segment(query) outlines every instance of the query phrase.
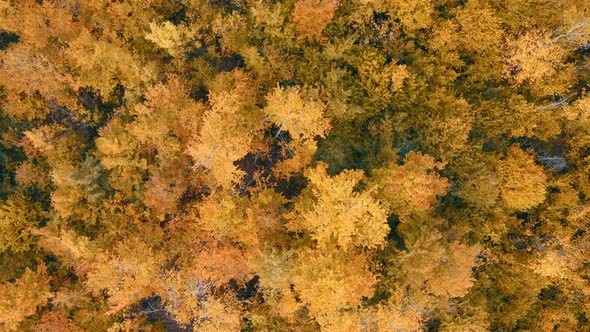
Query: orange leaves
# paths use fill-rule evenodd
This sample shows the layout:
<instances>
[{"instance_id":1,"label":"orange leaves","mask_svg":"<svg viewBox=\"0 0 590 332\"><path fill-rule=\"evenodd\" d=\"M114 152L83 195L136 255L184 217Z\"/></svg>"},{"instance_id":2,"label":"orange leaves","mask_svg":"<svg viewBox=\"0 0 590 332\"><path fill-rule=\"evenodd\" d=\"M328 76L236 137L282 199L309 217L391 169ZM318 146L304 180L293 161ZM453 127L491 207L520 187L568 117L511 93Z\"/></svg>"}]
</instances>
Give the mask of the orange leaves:
<instances>
[{"instance_id":1,"label":"orange leaves","mask_svg":"<svg viewBox=\"0 0 590 332\"><path fill-rule=\"evenodd\" d=\"M299 88L289 88L285 89L276 87L267 97L267 105L264 109L264 111L273 123L279 126L279 130L287 130L295 140L301 140L314 139L316 136L325 137L330 128L328 120L324 118L323 112L325 107L320 101L303 97Z\"/></svg>"},{"instance_id":2,"label":"orange leaves","mask_svg":"<svg viewBox=\"0 0 590 332\"><path fill-rule=\"evenodd\" d=\"M48 299L52 297L50 290L50 278L47 274L45 264L39 264L36 271L32 271L26 267L24 274L17 279L14 283L7 282L0 285L0 327L7 331L14 331L18 330L18 324L29 316L35 314L37 307L45 305Z\"/></svg>"},{"instance_id":3,"label":"orange leaves","mask_svg":"<svg viewBox=\"0 0 590 332\"><path fill-rule=\"evenodd\" d=\"M108 171L116 167L123 167L132 164L146 168L145 161L134 159L133 156L138 144L137 140L125 128L123 121L119 118L115 118L99 130L100 138L99 136L96 140L97 151L103 165Z\"/></svg>"},{"instance_id":4,"label":"orange leaves","mask_svg":"<svg viewBox=\"0 0 590 332\"><path fill-rule=\"evenodd\" d=\"M339 0L298 0L295 4L292 16L296 31L305 39L319 40L322 32L332 19L339 3Z\"/></svg>"},{"instance_id":5,"label":"orange leaves","mask_svg":"<svg viewBox=\"0 0 590 332\"><path fill-rule=\"evenodd\" d=\"M214 84L219 92L212 92L209 98L210 107L203 116L202 123L198 133L195 133L187 145L186 153L192 157L197 167L201 166L207 169L211 177L211 181L214 186L219 185L229 190L235 184L239 183L244 174L234 163L246 155L251 149L251 144L256 131L263 125L256 116L257 113L253 106L254 87L249 76L241 71L236 71L226 74L222 74Z\"/></svg>"},{"instance_id":6,"label":"orange leaves","mask_svg":"<svg viewBox=\"0 0 590 332\"><path fill-rule=\"evenodd\" d=\"M547 191L547 178L541 166L536 165L533 158L523 151L517 146L511 146L508 151L508 155L501 165L500 170L502 176L501 189L501 195L507 207L518 210L525 210L536 206L544 201Z\"/></svg>"},{"instance_id":7,"label":"orange leaves","mask_svg":"<svg viewBox=\"0 0 590 332\"><path fill-rule=\"evenodd\" d=\"M93 248L90 240L86 237L77 235L75 231L71 230L61 230L57 231L46 227L34 231L34 235L40 235L39 246L48 251L63 258L66 262L74 264L81 263L80 259L89 257Z\"/></svg>"},{"instance_id":8,"label":"orange leaves","mask_svg":"<svg viewBox=\"0 0 590 332\"><path fill-rule=\"evenodd\" d=\"M448 180L437 175L435 171L443 168L445 163L439 162L435 162L433 157L414 152L411 152L405 157L403 165L392 165L375 171L374 180L379 186L379 196L386 205L390 211L397 213L399 215L407 215L415 212L426 211L433 207L436 202L436 197L446 194L449 184Z\"/></svg>"},{"instance_id":9,"label":"orange leaves","mask_svg":"<svg viewBox=\"0 0 590 332\"><path fill-rule=\"evenodd\" d=\"M30 250L35 241L35 237L30 232L32 228L37 227L43 217L43 213L38 205L29 202L25 197L13 196L7 200L0 202L0 253L9 250L14 253Z\"/></svg>"},{"instance_id":10,"label":"orange leaves","mask_svg":"<svg viewBox=\"0 0 590 332\"><path fill-rule=\"evenodd\" d=\"M534 89L545 95L552 94L563 93L569 88L571 76L572 67L563 63L565 55L565 50L553 39L548 31L536 29L527 31L520 35L510 38L507 42L504 63L504 77L509 79L518 85L528 82Z\"/></svg>"},{"instance_id":11,"label":"orange leaves","mask_svg":"<svg viewBox=\"0 0 590 332\"><path fill-rule=\"evenodd\" d=\"M476 255L481 251L481 246L469 246L462 244L452 243L447 251L445 256L442 261L440 265L433 270L429 280L426 283L428 291L435 295L449 297L462 297L466 295L475 282L475 279L472 274L472 268L475 264Z\"/></svg>"},{"instance_id":12,"label":"orange leaves","mask_svg":"<svg viewBox=\"0 0 590 332\"><path fill-rule=\"evenodd\" d=\"M249 252L241 249L236 246L222 244L212 241L196 254L193 266L188 274L197 279L204 280L211 283L215 287L219 287L233 280L240 283L249 281L255 273L250 266L248 256Z\"/></svg>"},{"instance_id":13,"label":"orange leaves","mask_svg":"<svg viewBox=\"0 0 590 332\"><path fill-rule=\"evenodd\" d=\"M155 174L151 176L144 189L144 203L149 207L161 213L171 213L175 212L178 203L188 184L188 171L182 168L183 165L179 163L175 164L171 163L161 167L161 174Z\"/></svg>"},{"instance_id":14,"label":"orange leaves","mask_svg":"<svg viewBox=\"0 0 590 332\"><path fill-rule=\"evenodd\" d=\"M63 41L67 41L76 36L79 31L80 25L74 22L69 3L62 1L43 2L41 3L31 0L26 0L12 3L6 2L6 15L2 15L2 19L0 19L0 29L6 31L14 31L22 38L23 42L39 48L43 48L49 46L57 40ZM3 3L0 7L0 14L3 8Z\"/></svg>"},{"instance_id":15,"label":"orange leaves","mask_svg":"<svg viewBox=\"0 0 590 332\"><path fill-rule=\"evenodd\" d=\"M214 294L215 289L211 283L207 281L194 276L187 277L186 273L177 273L173 272L168 274L162 282L163 286L165 290L162 295L166 302L166 309L177 322L183 324L191 324L195 330L202 331L238 331L241 323L242 311L239 303L232 294L222 295Z\"/></svg>"},{"instance_id":16,"label":"orange leaves","mask_svg":"<svg viewBox=\"0 0 590 332\"><path fill-rule=\"evenodd\" d=\"M292 214L289 226L292 230L304 229L309 231L312 237L322 247L328 245L333 241L346 251L353 246L373 248L384 244L384 240L389 230L386 220L387 216L385 209L375 200L370 196L369 192L356 192L354 189L358 182L364 177L362 171L345 171L338 175L331 177L327 175L327 164L321 163L314 169L307 169L306 175L310 181L313 198L308 201L301 201L296 208L297 214Z\"/></svg>"},{"instance_id":17,"label":"orange leaves","mask_svg":"<svg viewBox=\"0 0 590 332\"><path fill-rule=\"evenodd\" d=\"M394 295L395 299L384 305L379 305L374 312L371 313L369 320L378 327L378 331L385 331L389 330L398 331L420 331L422 323L422 318L421 307L414 304L407 303L411 301L405 298L402 291L398 290Z\"/></svg>"},{"instance_id":18,"label":"orange leaves","mask_svg":"<svg viewBox=\"0 0 590 332\"><path fill-rule=\"evenodd\" d=\"M90 262L90 267L86 282L87 289L98 295L104 288L108 291L111 308L110 312L115 313L126 309L130 305L147 296L159 288L158 281L160 270L166 257L163 252L159 251L152 247L145 241L138 237L131 237L119 243L112 252L102 252L94 255L94 261Z\"/></svg>"},{"instance_id":19,"label":"orange leaves","mask_svg":"<svg viewBox=\"0 0 590 332\"><path fill-rule=\"evenodd\" d=\"M361 303L362 297L369 297L372 293L376 278L369 270L369 262L367 256L360 254L348 254L336 251L317 251L310 250L301 252L295 261L292 278L294 289L304 304L308 305L309 309L324 331L339 330L334 328L339 326L342 312L356 309Z\"/></svg>"},{"instance_id":20,"label":"orange leaves","mask_svg":"<svg viewBox=\"0 0 590 332\"><path fill-rule=\"evenodd\" d=\"M60 104L72 107L76 105L75 97L71 90L72 79L68 74L63 74L63 69L47 54L40 52L30 45L19 43L3 52L0 70L0 83L10 91L7 95L6 110L11 117L31 121L45 118L49 112L47 101L52 100Z\"/></svg>"},{"instance_id":21,"label":"orange leaves","mask_svg":"<svg viewBox=\"0 0 590 332\"><path fill-rule=\"evenodd\" d=\"M235 243L251 248L258 248L267 242L272 243L284 237L283 219L280 214L283 209L282 205L286 200L280 195L268 189L255 193L248 199L234 195L227 191L218 191L214 192L200 202L198 206L199 216L197 224L218 242Z\"/></svg>"},{"instance_id":22,"label":"orange leaves","mask_svg":"<svg viewBox=\"0 0 590 332\"><path fill-rule=\"evenodd\" d=\"M203 229L209 232L214 237L220 241L227 240L237 240L244 236L249 235L249 227L245 224L245 220L242 209L238 205L234 197L230 194L226 192L216 192L204 199L199 205L199 223Z\"/></svg>"},{"instance_id":23,"label":"orange leaves","mask_svg":"<svg viewBox=\"0 0 590 332\"><path fill-rule=\"evenodd\" d=\"M278 131L274 134L275 138L279 138L284 145L290 158L280 163L276 167L276 172L280 175L286 175L297 172L311 161L317 149L316 143L314 140L317 136L321 137L325 137L330 129L329 121L324 116L325 105L315 98L303 96L299 88L289 88L285 89L277 87L266 97L267 101L267 105L263 111L272 122L279 127ZM292 140L288 143L283 139L282 131L288 131Z\"/></svg>"},{"instance_id":24,"label":"orange leaves","mask_svg":"<svg viewBox=\"0 0 590 332\"><path fill-rule=\"evenodd\" d=\"M188 140L191 133L197 128L196 118L202 117L204 106L196 102L189 97L186 86L188 82L175 76L170 76L165 84L160 83L150 87L144 92L145 102L135 105L129 112L134 116L134 120L127 125L127 129L142 143L150 143L158 147L163 155L168 151L175 156L182 150L180 144L169 136L172 134L182 141Z\"/></svg>"},{"instance_id":25,"label":"orange leaves","mask_svg":"<svg viewBox=\"0 0 590 332\"><path fill-rule=\"evenodd\" d=\"M145 93L146 101L134 107L130 114L135 115L135 119L125 127L142 145L157 148L157 165L150 170L151 175L144 188L145 202L148 206L161 213L169 213L175 210L177 203L187 186L190 167L190 158L183 154L184 147L183 143L189 140L191 134L196 131L198 117L202 115L202 106L191 99L188 95L184 86L186 82L176 77L169 77L166 84L159 84L149 88Z\"/></svg>"},{"instance_id":26,"label":"orange leaves","mask_svg":"<svg viewBox=\"0 0 590 332\"><path fill-rule=\"evenodd\" d=\"M480 54L487 52L494 52L501 42L502 34L502 30L500 24L500 20L493 9L483 1L478 1L472 0L467 2L462 9L457 11L457 21L461 29L459 41L468 50Z\"/></svg>"},{"instance_id":27,"label":"orange leaves","mask_svg":"<svg viewBox=\"0 0 590 332\"><path fill-rule=\"evenodd\" d=\"M229 188L240 180L244 173L235 167L234 162L246 155L249 151L253 133L243 126L243 120L238 111L240 106L238 102L239 96L226 93L222 94L211 96L211 109L206 112L203 119L203 124L197 139L188 145L187 152L193 159L197 166L204 166L209 170L213 181L225 188Z\"/></svg>"},{"instance_id":28,"label":"orange leaves","mask_svg":"<svg viewBox=\"0 0 590 332\"><path fill-rule=\"evenodd\" d=\"M130 196L143 189L144 204L160 213L168 213L174 210L188 183L187 179L191 166L189 157L184 154L184 144L198 131L199 119L203 112L204 106L196 102L189 97L184 87L185 81L171 75L165 84L157 84L147 89L144 102L120 111L133 116L131 121L123 120L123 116L117 116L99 131L101 136L96 139L97 154L101 162L109 172L115 188L124 191ZM149 171L149 178L143 187L143 179Z\"/></svg>"}]
</instances>

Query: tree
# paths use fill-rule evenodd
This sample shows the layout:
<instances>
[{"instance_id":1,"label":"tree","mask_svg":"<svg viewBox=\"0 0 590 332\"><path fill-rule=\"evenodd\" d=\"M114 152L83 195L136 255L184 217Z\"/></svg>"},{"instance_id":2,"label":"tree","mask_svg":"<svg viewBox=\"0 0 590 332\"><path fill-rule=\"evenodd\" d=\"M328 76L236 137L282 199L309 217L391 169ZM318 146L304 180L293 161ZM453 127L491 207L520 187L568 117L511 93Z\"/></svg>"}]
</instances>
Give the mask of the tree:
<instances>
[{"instance_id":1,"label":"tree","mask_svg":"<svg viewBox=\"0 0 590 332\"><path fill-rule=\"evenodd\" d=\"M150 33L146 34L145 38L160 47L164 49L173 56L178 56L179 54L180 48L185 38L183 31L169 21L159 24L152 22L150 24Z\"/></svg>"},{"instance_id":2,"label":"tree","mask_svg":"<svg viewBox=\"0 0 590 332\"><path fill-rule=\"evenodd\" d=\"M496 204L500 194L500 175L497 170L497 166L495 163L497 156L493 155L489 155L476 150L477 151L469 151L460 156L452 166L451 171L457 174L457 181L460 187L457 193L457 195L469 203L481 208L491 208ZM456 166L457 170L453 171Z\"/></svg>"},{"instance_id":3,"label":"tree","mask_svg":"<svg viewBox=\"0 0 590 332\"><path fill-rule=\"evenodd\" d=\"M213 186L222 186L226 189L231 189L232 185L239 184L244 173L236 167L235 162L245 156L250 150L250 146L255 134L261 126L261 122L253 114L257 113L252 104L255 94L250 77L241 71L235 71L228 75L221 75L215 83L218 91L209 97L209 103L210 107L203 116L202 123L198 133L193 136L187 146L186 153L193 158L196 167L205 167L210 173Z\"/></svg>"},{"instance_id":4,"label":"tree","mask_svg":"<svg viewBox=\"0 0 590 332\"><path fill-rule=\"evenodd\" d=\"M66 54L72 61L77 73L77 82L76 87L90 86L106 97L110 96L116 86L120 84L127 88L130 96L140 96L139 88L150 83L154 80L156 72L155 66L139 59L118 39L114 33L98 41L87 29L83 29L78 37L70 43L70 47L66 50Z\"/></svg>"},{"instance_id":5,"label":"tree","mask_svg":"<svg viewBox=\"0 0 590 332\"><path fill-rule=\"evenodd\" d=\"M21 276L14 282L7 282L0 284L0 322L0 326L9 331L14 331L18 330L19 323L35 313L38 307L44 306L53 295L50 291L50 278L47 274L45 265L39 264L35 272L27 268L22 276Z\"/></svg>"},{"instance_id":6,"label":"tree","mask_svg":"<svg viewBox=\"0 0 590 332\"><path fill-rule=\"evenodd\" d=\"M308 306L311 314L321 326L322 330L331 331L338 331L344 328L358 327L358 323L350 322L346 312L355 310L360 305L363 298L372 295L373 287L376 281L375 276L369 271L369 263L366 256L361 254L348 254L341 251L313 251L301 251L293 264L293 273L292 280L296 297L300 298L303 304Z\"/></svg>"},{"instance_id":7,"label":"tree","mask_svg":"<svg viewBox=\"0 0 590 332\"><path fill-rule=\"evenodd\" d=\"M419 30L428 28L432 23L432 17L434 10L434 2L429 0L415 0L411 1L403 2L387 1L383 1L383 3L377 2L379 4L390 13L391 16L399 19L403 27L408 31L407 33L411 36L415 35Z\"/></svg>"},{"instance_id":8,"label":"tree","mask_svg":"<svg viewBox=\"0 0 590 332\"><path fill-rule=\"evenodd\" d=\"M306 175L311 185L311 195L299 202L288 226L292 230L307 230L320 247L328 246L333 242L345 250L355 246L359 247L374 248L384 244L384 239L389 230L386 220L386 212L377 201L372 198L369 192L355 192L354 188L363 177L363 173L359 171L345 171L333 177L327 176L327 164L321 163L316 168L307 170Z\"/></svg>"},{"instance_id":9,"label":"tree","mask_svg":"<svg viewBox=\"0 0 590 332\"><path fill-rule=\"evenodd\" d=\"M288 175L297 172L310 163L317 148L315 141L315 137L325 137L330 128L328 119L324 117L323 113L325 106L318 100L310 96L302 95L300 88L289 88L285 89L278 87L266 96L267 105L263 110L267 116L278 128L273 138L278 138L284 146L285 152L285 160L275 166L276 172L280 175ZM289 143L284 138L283 131L287 131L291 140Z\"/></svg>"},{"instance_id":10,"label":"tree","mask_svg":"<svg viewBox=\"0 0 590 332\"><path fill-rule=\"evenodd\" d=\"M12 252L17 253L30 250L36 242L36 238L30 231L39 225L43 219L43 212L38 204L30 202L24 197L14 196L3 202L0 206L0 252L8 250Z\"/></svg>"},{"instance_id":11,"label":"tree","mask_svg":"<svg viewBox=\"0 0 590 332\"><path fill-rule=\"evenodd\" d=\"M456 11L457 15L456 17L462 41L459 41L466 50L479 54L484 54L489 50L497 49L501 42L502 32L500 25L500 20L495 11L489 4L484 1L470 0L461 8Z\"/></svg>"},{"instance_id":12,"label":"tree","mask_svg":"<svg viewBox=\"0 0 590 332\"><path fill-rule=\"evenodd\" d=\"M295 3L292 15L296 30L304 39L319 40L322 32L332 19L338 6L338 1L322 0L298 0Z\"/></svg>"},{"instance_id":13,"label":"tree","mask_svg":"<svg viewBox=\"0 0 590 332\"><path fill-rule=\"evenodd\" d=\"M547 192L546 185L547 178L542 168L534 163L534 159L517 146L511 146L508 150L507 156L500 166L500 172L502 179L500 191L505 205L509 208L521 210L525 210L536 206L544 201Z\"/></svg>"},{"instance_id":14,"label":"tree","mask_svg":"<svg viewBox=\"0 0 590 332\"><path fill-rule=\"evenodd\" d=\"M518 85L528 82L535 91L543 95L562 94L568 90L572 81L573 67L564 63L565 51L551 36L548 31L538 30L529 30L520 35L512 37L507 41L504 64L504 77L508 78Z\"/></svg>"},{"instance_id":15,"label":"tree","mask_svg":"<svg viewBox=\"0 0 590 332\"><path fill-rule=\"evenodd\" d=\"M403 165L391 164L385 167L375 170L373 177L373 181L377 184L379 189L378 194L389 211L403 216L408 215L414 212L427 211L433 207L436 202L437 196L445 195L449 186L448 180L435 174L436 170L440 170L444 167L445 163L441 162L435 162L433 157L412 151L405 156Z\"/></svg>"},{"instance_id":16,"label":"tree","mask_svg":"<svg viewBox=\"0 0 590 332\"><path fill-rule=\"evenodd\" d=\"M105 251L95 254L92 261L86 263L88 271L85 283L87 290L97 295L104 290L108 292L111 308L108 313L112 314L126 310L131 305L159 290L159 283L160 271L165 259L163 253L154 248L138 237L130 237L119 243L114 249L112 253Z\"/></svg>"}]
</instances>

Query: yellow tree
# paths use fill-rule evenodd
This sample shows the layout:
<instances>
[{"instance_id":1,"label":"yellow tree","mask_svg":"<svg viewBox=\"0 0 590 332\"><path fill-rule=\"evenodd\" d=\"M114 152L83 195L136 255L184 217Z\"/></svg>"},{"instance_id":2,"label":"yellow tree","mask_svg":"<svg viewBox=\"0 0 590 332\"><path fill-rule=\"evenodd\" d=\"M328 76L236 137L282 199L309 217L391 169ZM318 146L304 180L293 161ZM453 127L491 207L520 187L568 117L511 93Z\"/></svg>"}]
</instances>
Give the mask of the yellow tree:
<instances>
[{"instance_id":1,"label":"yellow tree","mask_svg":"<svg viewBox=\"0 0 590 332\"><path fill-rule=\"evenodd\" d=\"M351 57L352 62L357 65L358 76L360 83L366 92L367 96L365 115L368 116L380 111L390 103L394 93L401 90L406 80L410 75L405 65L396 65L394 61L388 63L384 54L377 50L368 48L356 57Z\"/></svg>"},{"instance_id":2,"label":"yellow tree","mask_svg":"<svg viewBox=\"0 0 590 332\"><path fill-rule=\"evenodd\" d=\"M500 192L506 206L512 209L525 210L536 206L544 201L547 193L547 177L542 167L536 164L532 156L531 156L517 146L513 145L508 150L507 155L500 165L500 171L502 178L500 188Z\"/></svg>"},{"instance_id":3,"label":"yellow tree","mask_svg":"<svg viewBox=\"0 0 590 332\"><path fill-rule=\"evenodd\" d=\"M14 196L2 202L0 206L0 252L8 250L15 253L26 251L31 249L36 242L31 230L38 227L43 218L43 214L38 204L34 204L27 201L25 197Z\"/></svg>"},{"instance_id":4,"label":"yellow tree","mask_svg":"<svg viewBox=\"0 0 590 332\"><path fill-rule=\"evenodd\" d=\"M562 94L568 90L573 82L574 65L564 63L566 53L564 48L552 38L550 32L540 29L535 29L527 31L508 39L506 45L506 50L504 56L504 76L516 84L521 85L526 82L537 92L542 95Z\"/></svg>"},{"instance_id":5,"label":"yellow tree","mask_svg":"<svg viewBox=\"0 0 590 332\"><path fill-rule=\"evenodd\" d=\"M461 187L457 194L467 202L479 207L491 207L496 204L500 193L500 176L497 171L496 155L488 155L477 151L469 151L463 154L456 159L457 163L452 165L458 169L454 172L458 175L456 178Z\"/></svg>"},{"instance_id":6,"label":"yellow tree","mask_svg":"<svg viewBox=\"0 0 590 332\"><path fill-rule=\"evenodd\" d=\"M275 166L275 171L280 175L287 175L299 171L309 163L317 149L315 137L325 137L330 129L328 119L324 117L324 104L315 98L311 92L309 96L302 93L300 88L285 88L276 87L266 97L267 104L263 111L271 122L275 124L278 128L277 132L273 135L283 143L287 159ZM288 132L291 138L290 143L284 139L283 131Z\"/></svg>"},{"instance_id":7,"label":"yellow tree","mask_svg":"<svg viewBox=\"0 0 590 332\"><path fill-rule=\"evenodd\" d=\"M143 188L144 203L149 207L160 213L170 213L175 210L181 196L187 188L191 164L190 158L184 154L185 145L193 134L198 130L205 106L192 100L188 95L186 88L187 82L174 76L170 76L165 83L160 83L147 89L144 95L146 100L142 103L134 106L129 112L135 118L125 126L130 134L135 137L138 143L148 148L154 148L157 152L154 163L148 167L149 177Z\"/></svg>"},{"instance_id":8,"label":"yellow tree","mask_svg":"<svg viewBox=\"0 0 590 332\"><path fill-rule=\"evenodd\" d=\"M84 268L87 272L85 283L86 289L94 294L99 295L104 289L108 292L111 309L109 313L122 312L141 299L150 296L161 289L159 280L162 267L166 258L164 254L139 237L135 236L126 239L117 244L112 252L105 251L96 253L85 262ZM153 236L150 240L154 240Z\"/></svg>"},{"instance_id":9,"label":"yellow tree","mask_svg":"<svg viewBox=\"0 0 590 332\"><path fill-rule=\"evenodd\" d=\"M485 54L490 56L493 54L486 54L488 51L497 49L501 43L502 33L500 25L500 20L495 11L486 1L474 0L470 0L461 8L456 11L456 18L458 25L461 39L456 41L468 51L478 54Z\"/></svg>"},{"instance_id":10,"label":"yellow tree","mask_svg":"<svg viewBox=\"0 0 590 332\"><path fill-rule=\"evenodd\" d=\"M205 111L200 128L191 138L187 145L186 152L194 160L196 169L202 167L208 171L212 187L221 186L226 189L231 189L233 185L239 184L244 174L234 163L250 152L253 138L262 125L261 118L258 118L258 111L254 105L256 93L255 87L250 76L239 69L229 73L219 75L212 85L212 91L209 97L209 109Z\"/></svg>"},{"instance_id":11,"label":"yellow tree","mask_svg":"<svg viewBox=\"0 0 590 332\"><path fill-rule=\"evenodd\" d=\"M46 268L44 264L39 264L35 272L27 268L24 273L14 282L7 282L0 284L0 327L8 331L19 331L18 325L29 316L33 315L39 306L44 306L53 295L50 291L50 278L47 274Z\"/></svg>"},{"instance_id":12,"label":"yellow tree","mask_svg":"<svg viewBox=\"0 0 590 332\"><path fill-rule=\"evenodd\" d=\"M187 31L183 27L179 27L168 21L161 23L160 25L155 22L150 22L150 32L145 35L145 38L168 52L171 56L179 56L182 45L186 40Z\"/></svg>"},{"instance_id":13,"label":"yellow tree","mask_svg":"<svg viewBox=\"0 0 590 332\"><path fill-rule=\"evenodd\" d=\"M373 287L377 281L376 277L370 270L370 257L364 252L346 253L339 250L327 250L323 251L311 250L301 251L294 260L290 280L294 285L295 297L300 299L302 305L306 306L323 331L357 330L360 326L360 319L355 313L360 306L363 299L370 297L373 293Z\"/></svg>"},{"instance_id":14,"label":"yellow tree","mask_svg":"<svg viewBox=\"0 0 590 332\"><path fill-rule=\"evenodd\" d=\"M442 170L445 165L443 162L435 162L434 157L412 151L405 156L403 165L392 164L374 171L373 180L378 186L378 196L387 208L389 212L393 212L401 216L409 215L415 212L427 211L435 206L437 197L446 194L449 184L447 179L436 174L436 170Z\"/></svg>"},{"instance_id":15,"label":"yellow tree","mask_svg":"<svg viewBox=\"0 0 590 332\"><path fill-rule=\"evenodd\" d=\"M156 69L154 65L137 56L112 32L110 36L98 39L94 36L87 29L83 29L78 37L70 43L70 47L66 50L66 54L71 60L76 71L77 87L89 86L100 92L102 96L109 97L118 83L127 88L128 98L139 97L143 86L152 83L155 79Z\"/></svg>"},{"instance_id":16,"label":"yellow tree","mask_svg":"<svg viewBox=\"0 0 590 332\"><path fill-rule=\"evenodd\" d=\"M386 211L379 202L372 197L369 191L359 192L355 191L355 187L364 176L362 171L353 171L347 170L331 178L327 173L327 167L326 163L320 163L316 168L308 169L305 174L310 181L312 195L306 197L299 202L291 216L291 221L287 226L292 230L304 230L308 231L321 248L334 242L344 250L354 247L374 248L384 244L385 237L389 231Z\"/></svg>"},{"instance_id":17,"label":"yellow tree","mask_svg":"<svg viewBox=\"0 0 590 332\"><path fill-rule=\"evenodd\" d=\"M360 325L360 320L355 313L364 297L371 297L377 278L371 271L371 258L377 247L385 246L385 238L389 230L386 213L378 201L372 198L369 190L359 191L355 188L364 177L362 171L345 171L338 175L328 176L326 163L319 163L317 167L308 169L305 173L310 182L309 187L295 203L294 209L284 216L291 221L286 225L287 230L309 234L313 242L303 240L301 244L294 243L295 248L289 249L279 242L280 248L267 247L252 256L252 265L260 279L260 284L266 302L272 305L270 313L293 323L305 316L305 311L309 309L309 316L317 322L323 330L331 331L357 329Z\"/></svg>"},{"instance_id":18,"label":"yellow tree","mask_svg":"<svg viewBox=\"0 0 590 332\"><path fill-rule=\"evenodd\" d=\"M425 29L431 26L433 22L433 15L435 11L435 1L429 0L394 1L392 0L382 0L380 1L375 1L377 9L387 10L392 17L400 20L400 22L410 36L415 36L421 29Z\"/></svg>"}]
</instances>

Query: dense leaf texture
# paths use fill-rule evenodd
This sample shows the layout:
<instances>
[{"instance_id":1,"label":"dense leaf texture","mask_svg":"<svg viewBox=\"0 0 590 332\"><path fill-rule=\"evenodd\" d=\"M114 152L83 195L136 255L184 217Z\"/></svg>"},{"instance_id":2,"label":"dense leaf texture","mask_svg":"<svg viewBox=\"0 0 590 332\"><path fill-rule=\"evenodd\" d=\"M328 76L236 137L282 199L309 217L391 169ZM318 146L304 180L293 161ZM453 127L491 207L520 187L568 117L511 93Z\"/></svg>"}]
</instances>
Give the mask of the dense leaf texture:
<instances>
[{"instance_id":1,"label":"dense leaf texture","mask_svg":"<svg viewBox=\"0 0 590 332\"><path fill-rule=\"evenodd\" d=\"M0 331L589 331L590 179L590 2L581 0L237 0L217 1L195 0L80 1L74 0L0 0Z\"/></svg>"}]
</instances>

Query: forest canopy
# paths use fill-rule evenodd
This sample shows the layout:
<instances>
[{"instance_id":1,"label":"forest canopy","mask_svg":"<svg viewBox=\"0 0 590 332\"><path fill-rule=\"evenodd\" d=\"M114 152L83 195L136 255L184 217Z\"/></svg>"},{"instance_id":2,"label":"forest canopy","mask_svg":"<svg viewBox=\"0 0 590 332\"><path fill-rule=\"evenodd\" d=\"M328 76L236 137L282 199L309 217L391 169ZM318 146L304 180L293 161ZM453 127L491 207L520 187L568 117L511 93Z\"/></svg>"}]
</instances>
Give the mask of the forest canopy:
<instances>
[{"instance_id":1,"label":"forest canopy","mask_svg":"<svg viewBox=\"0 0 590 332\"><path fill-rule=\"evenodd\" d=\"M0 331L589 331L590 321L590 3L586 0L173 0L0 0Z\"/></svg>"}]
</instances>

